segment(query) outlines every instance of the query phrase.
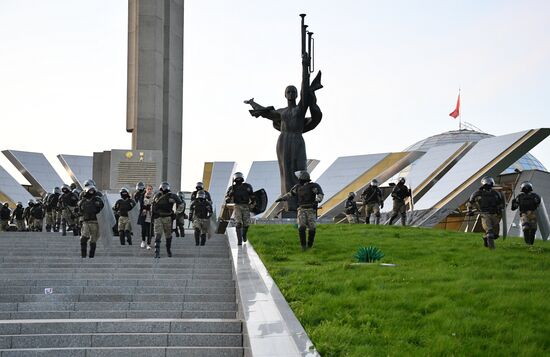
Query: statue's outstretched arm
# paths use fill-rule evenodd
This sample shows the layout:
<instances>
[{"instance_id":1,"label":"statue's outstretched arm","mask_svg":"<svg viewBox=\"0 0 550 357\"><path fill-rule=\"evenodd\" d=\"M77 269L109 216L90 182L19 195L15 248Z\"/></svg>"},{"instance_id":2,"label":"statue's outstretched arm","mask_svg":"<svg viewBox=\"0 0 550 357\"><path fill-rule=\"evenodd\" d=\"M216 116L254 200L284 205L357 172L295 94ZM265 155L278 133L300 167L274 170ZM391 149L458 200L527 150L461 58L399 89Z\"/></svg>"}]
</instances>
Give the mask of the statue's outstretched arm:
<instances>
[{"instance_id":1,"label":"statue's outstretched arm","mask_svg":"<svg viewBox=\"0 0 550 357\"><path fill-rule=\"evenodd\" d=\"M275 110L273 106L264 107L260 105L254 101L254 98L249 99L244 101L244 103L247 104L251 105L253 109L249 111L251 115L257 117L261 116L268 119L272 120L276 120L280 118L280 114Z\"/></svg>"}]
</instances>

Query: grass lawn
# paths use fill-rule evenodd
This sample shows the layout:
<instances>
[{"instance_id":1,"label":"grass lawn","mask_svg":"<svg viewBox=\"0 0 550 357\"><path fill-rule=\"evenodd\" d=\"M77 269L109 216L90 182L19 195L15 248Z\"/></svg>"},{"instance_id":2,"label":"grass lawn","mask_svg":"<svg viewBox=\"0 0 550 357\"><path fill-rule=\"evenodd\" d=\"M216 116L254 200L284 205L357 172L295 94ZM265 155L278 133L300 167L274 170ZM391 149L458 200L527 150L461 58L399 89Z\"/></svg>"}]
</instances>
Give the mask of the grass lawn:
<instances>
[{"instance_id":1,"label":"grass lawn","mask_svg":"<svg viewBox=\"0 0 550 357\"><path fill-rule=\"evenodd\" d=\"M484 248L480 234L467 234L419 228L355 225L319 225L314 249L301 252L296 228L291 225L253 225L250 229L248 237L322 356L541 356L550 356L550 245L537 240L533 247L527 247L520 238L497 239L494 252ZM373 245L384 251L383 263L396 263L398 267L383 267L378 264L356 265L353 256L359 247Z\"/></svg>"}]
</instances>

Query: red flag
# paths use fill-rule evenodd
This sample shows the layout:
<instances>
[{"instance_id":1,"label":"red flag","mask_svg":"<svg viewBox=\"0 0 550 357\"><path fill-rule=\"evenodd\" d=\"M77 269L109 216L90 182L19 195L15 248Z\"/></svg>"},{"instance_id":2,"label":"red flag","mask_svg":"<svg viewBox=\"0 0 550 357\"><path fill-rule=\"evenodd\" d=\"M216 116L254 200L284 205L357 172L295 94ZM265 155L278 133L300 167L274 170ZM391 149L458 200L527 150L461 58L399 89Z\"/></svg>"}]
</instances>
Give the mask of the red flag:
<instances>
[{"instance_id":1,"label":"red flag","mask_svg":"<svg viewBox=\"0 0 550 357\"><path fill-rule=\"evenodd\" d=\"M460 94L459 92L458 97L456 107L454 111L449 114L449 116L453 117L455 120L460 114Z\"/></svg>"}]
</instances>

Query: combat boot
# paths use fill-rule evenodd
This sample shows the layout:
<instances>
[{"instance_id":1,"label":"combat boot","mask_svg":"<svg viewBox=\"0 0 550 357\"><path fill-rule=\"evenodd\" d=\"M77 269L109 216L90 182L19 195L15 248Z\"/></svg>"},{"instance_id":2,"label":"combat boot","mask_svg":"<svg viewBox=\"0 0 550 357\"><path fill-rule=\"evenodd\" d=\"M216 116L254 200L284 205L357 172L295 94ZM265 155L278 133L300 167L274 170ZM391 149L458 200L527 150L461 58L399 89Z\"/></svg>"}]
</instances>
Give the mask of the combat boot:
<instances>
[{"instance_id":1,"label":"combat boot","mask_svg":"<svg viewBox=\"0 0 550 357\"><path fill-rule=\"evenodd\" d=\"M125 231L119 231L119 237L120 243L121 245L125 245Z\"/></svg>"},{"instance_id":2,"label":"combat boot","mask_svg":"<svg viewBox=\"0 0 550 357\"><path fill-rule=\"evenodd\" d=\"M365 224L370 224L370 216L366 216L365 219Z\"/></svg>"},{"instance_id":3,"label":"combat boot","mask_svg":"<svg viewBox=\"0 0 550 357\"><path fill-rule=\"evenodd\" d=\"M126 238L128 245L132 245L132 232L129 231L125 231Z\"/></svg>"},{"instance_id":4,"label":"combat boot","mask_svg":"<svg viewBox=\"0 0 550 357\"><path fill-rule=\"evenodd\" d=\"M51 225L47 224L49 225L46 225L46 232L51 232Z\"/></svg>"},{"instance_id":5,"label":"combat boot","mask_svg":"<svg viewBox=\"0 0 550 357\"><path fill-rule=\"evenodd\" d=\"M94 258L96 249L96 243L90 243L89 259L90 258Z\"/></svg>"},{"instance_id":6,"label":"combat boot","mask_svg":"<svg viewBox=\"0 0 550 357\"><path fill-rule=\"evenodd\" d=\"M243 231L242 236L243 242L247 242L247 234L249 227L243 227Z\"/></svg>"},{"instance_id":7,"label":"combat boot","mask_svg":"<svg viewBox=\"0 0 550 357\"><path fill-rule=\"evenodd\" d=\"M306 232L305 229L299 229L299 237L301 246L303 251L305 251L307 248L306 236Z\"/></svg>"},{"instance_id":8,"label":"combat boot","mask_svg":"<svg viewBox=\"0 0 550 357\"><path fill-rule=\"evenodd\" d=\"M200 244L200 231L199 229L195 229L194 232L195 239L196 245L197 246L201 245Z\"/></svg>"},{"instance_id":9,"label":"combat boot","mask_svg":"<svg viewBox=\"0 0 550 357\"><path fill-rule=\"evenodd\" d=\"M201 241L200 245L203 246L205 245L206 239L206 234L202 234L201 237Z\"/></svg>"},{"instance_id":10,"label":"combat boot","mask_svg":"<svg viewBox=\"0 0 550 357\"><path fill-rule=\"evenodd\" d=\"M161 242L160 238L156 238L155 241L155 258L160 258L160 242Z\"/></svg>"},{"instance_id":11,"label":"combat boot","mask_svg":"<svg viewBox=\"0 0 550 357\"><path fill-rule=\"evenodd\" d=\"M81 247L81 256L82 258L86 258L87 256L87 244L88 238L86 237L81 237L80 241Z\"/></svg>"},{"instance_id":12,"label":"combat boot","mask_svg":"<svg viewBox=\"0 0 550 357\"><path fill-rule=\"evenodd\" d=\"M172 241L172 237L167 237L166 240L166 248L168 257L172 257L171 246Z\"/></svg>"},{"instance_id":13,"label":"combat boot","mask_svg":"<svg viewBox=\"0 0 550 357\"><path fill-rule=\"evenodd\" d=\"M316 230L309 230L308 241L308 248L312 248L312 247L314 243L316 232Z\"/></svg>"},{"instance_id":14,"label":"combat boot","mask_svg":"<svg viewBox=\"0 0 550 357\"><path fill-rule=\"evenodd\" d=\"M236 230L238 241L237 245L242 245L243 240L242 233L242 228L238 227L237 226Z\"/></svg>"}]
</instances>

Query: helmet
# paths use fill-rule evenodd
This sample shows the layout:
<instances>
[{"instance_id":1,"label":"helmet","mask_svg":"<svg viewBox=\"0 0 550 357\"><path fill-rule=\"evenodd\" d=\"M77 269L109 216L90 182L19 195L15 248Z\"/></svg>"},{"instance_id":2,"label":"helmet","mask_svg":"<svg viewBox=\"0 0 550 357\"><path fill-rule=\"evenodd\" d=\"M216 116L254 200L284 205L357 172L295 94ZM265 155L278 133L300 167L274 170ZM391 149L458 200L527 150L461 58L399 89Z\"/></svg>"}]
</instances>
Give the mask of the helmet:
<instances>
[{"instance_id":1,"label":"helmet","mask_svg":"<svg viewBox=\"0 0 550 357\"><path fill-rule=\"evenodd\" d=\"M71 190L73 190L77 188L77 186L74 182L72 183L71 183L69 187L70 187Z\"/></svg>"},{"instance_id":2,"label":"helmet","mask_svg":"<svg viewBox=\"0 0 550 357\"><path fill-rule=\"evenodd\" d=\"M87 179L84 183L84 187L91 186L96 186L96 184L94 180L92 179Z\"/></svg>"},{"instance_id":3,"label":"helmet","mask_svg":"<svg viewBox=\"0 0 550 357\"><path fill-rule=\"evenodd\" d=\"M140 191L145 189L145 185L144 183L140 181L140 183L139 181L136 185L136 190L140 190Z\"/></svg>"},{"instance_id":4,"label":"helmet","mask_svg":"<svg viewBox=\"0 0 550 357\"><path fill-rule=\"evenodd\" d=\"M244 181L244 175L240 172L235 172L233 176L233 180L235 181L239 180Z\"/></svg>"},{"instance_id":5,"label":"helmet","mask_svg":"<svg viewBox=\"0 0 550 357\"><path fill-rule=\"evenodd\" d=\"M355 192L349 192L348 197L349 198L355 198L356 195Z\"/></svg>"},{"instance_id":6,"label":"helmet","mask_svg":"<svg viewBox=\"0 0 550 357\"><path fill-rule=\"evenodd\" d=\"M378 185L378 183L377 179L373 179L370 184L372 186L377 187Z\"/></svg>"},{"instance_id":7,"label":"helmet","mask_svg":"<svg viewBox=\"0 0 550 357\"><path fill-rule=\"evenodd\" d=\"M183 200L184 198L184 193L183 191L179 191L177 194L180 199Z\"/></svg>"},{"instance_id":8,"label":"helmet","mask_svg":"<svg viewBox=\"0 0 550 357\"><path fill-rule=\"evenodd\" d=\"M85 193L94 194L96 193L96 187L93 185L92 185L85 186L85 190L84 188Z\"/></svg>"},{"instance_id":9,"label":"helmet","mask_svg":"<svg viewBox=\"0 0 550 357\"><path fill-rule=\"evenodd\" d=\"M160 184L159 189L161 191L166 192L170 191L170 186L168 182L165 181Z\"/></svg>"},{"instance_id":10,"label":"helmet","mask_svg":"<svg viewBox=\"0 0 550 357\"><path fill-rule=\"evenodd\" d=\"M404 184L406 181L407 180L403 177L401 177L398 179L398 183L400 183Z\"/></svg>"},{"instance_id":11,"label":"helmet","mask_svg":"<svg viewBox=\"0 0 550 357\"><path fill-rule=\"evenodd\" d=\"M63 184L61 189L63 193L64 191L65 193L70 191L71 190L69 186L70 185L64 184Z\"/></svg>"},{"instance_id":12,"label":"helmet","mask_svg":"<svg viewBox=\"0 0 550 357\"><path fill-rule=\"evenodd\" d=\"M525 193L527 193L533 191L533 187L532 184L528 181L524 181L526 182L522 182L521 187L521 191Z\"/></svg>"},{"instance_id":13,"label":"helmet","mask_svg":"<svg viewBox=\"0 0 550 357\"><path fill-rule=\"evenodd\" d=\"M205 199L206 197L206 193L202 190L201 190L197 192L197 198L200 199Z\"/></svg>"},{"instance_id":14,"label":"helmet","mask_svg":"<svg viewBox=\"0 0 550 357\"><path fill-rule=\"evenodd\" d=\"M124 187L122 187L119 191L119 192L121 195L121 196L125 194L128 195L129 193L128 189Z\"/></svg>"},{"instance_id":15,"label":"helmet","mask_svg":"<svg viewBox=\"0 0 550 357\"><path fill-rule=\"evenodd\" d=\"M495 182L493 178L488 176L482 178L481 183L482 186L493 187L495 184Z\"/></svg>"},{"instance_id":16,"label":"helmet","mask_svg":"<svg viewBox=\"0 0 550 357\"><path fill-rule=\"evenodd\" d=\"M9 204L8 202L4 202L3 204L6 208L7 206L8 208Z\"/></svg>"},{"instance_id":17,"label":"helmet","mask_svg":"<svg viewBox=\"0 0 550 357\"><path fill-rule=\"evenodd\" d=\"M22 202L17 202L17 206L20 207L22 207L23 203L22 205Z\"/></svg>"},{"instance_id":18,"label":"helmet","mask_svg":"<svg viewBox=\"0 0 550 357\"><path fill-rule=\"evenodd\" d=\"M33 199L29 199L28 202L28 206L33 206L34 204L34 200Z\"/></svg>"},{"instance_id":19,"label":"helmet","mask_svg":"<svg viewBox=\"0 0 550 357\"><path fill-rule=\"evenodd\" d=\"M297 176L299 180L304 181L310 181L310 177L309 173L305 170L301 171L299 171L296 176Z\"/></svg>"},{"instance_id":20,"label":"helmet","mask_svg":"<svg viewBox=\"0 0 550 357\"><path fill-rule=\"evenodd\" d=\"M204 189L204 185L203 182L197 182L196 185L196 189L198 190L202 190Z\"/></svg>"},{"instance_id":21,"label":"helmet","mask_svg":"<svg viewBox=\"0 0 550 357\"><path fill-rule=\"evenodd\" d=\"M59 187L54 187L52 191L53 194L60 194L60 190L61 191Z\"/></svg>"},{"instance_id":22,"label":"helmet","mask_svg":"<svg viewBox=\"0 0 550 357\"><path fill-rule=\"evenodd\" d=\"M78 196L79 196L82 191L80 188L76 187L73 190L72 188L72 192Z\"/></svg>"}]
</instances>

